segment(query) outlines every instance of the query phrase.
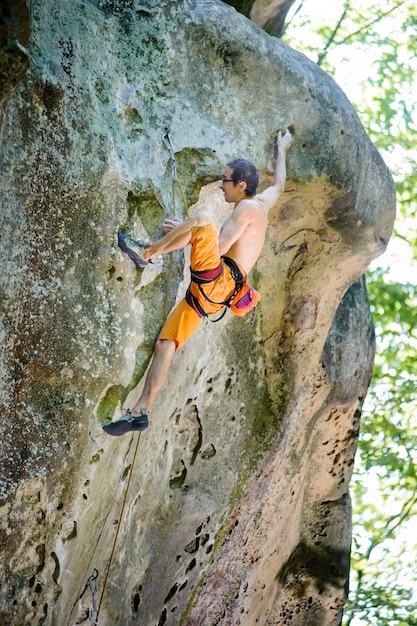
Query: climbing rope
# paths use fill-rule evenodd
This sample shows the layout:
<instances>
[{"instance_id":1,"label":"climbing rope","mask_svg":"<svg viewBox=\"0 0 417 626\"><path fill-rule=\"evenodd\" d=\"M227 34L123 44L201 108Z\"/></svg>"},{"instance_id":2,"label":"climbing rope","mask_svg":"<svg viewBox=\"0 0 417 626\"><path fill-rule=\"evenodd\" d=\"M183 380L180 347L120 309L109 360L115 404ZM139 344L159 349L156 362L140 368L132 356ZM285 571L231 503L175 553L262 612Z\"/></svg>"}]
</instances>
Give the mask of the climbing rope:
<instances>
[{"instance_id":1,"label":"climbing rope","mask_svg":"<svg viewBox=\"0 0 417 626\"><path fill-rule=\"evenodd\" d=\"M128 480L122 505L121 511L115 536L103 584L103 586L97 611L96 618L99 619L99 615L102 604L103 599L107 584L111 567L115 552L118 538L126 505L128 495L138 450L141 437L140 431L137 439L133 457L129 474ZM92 623L98 623L97 621Z\"/></svg>"},{"instance_id":2,"label":"climbing rope","mask_svg":"<svg viewBox=\"0 0 417 626\"><path fill-rule=\"evenodd\" d=\"M92 600L88 615L89 620L92 624L97 625L100 623L100 619L99 615L107 585L110 571L114 557L119 534L125 510L135 464L141 436L139 432L137 439L124 496L120 514L111 552L109 559L98 606L97 607L98 585L98 579L99 573L96 568L93 569L93 573L89 578L83 591L77 600L75 604L83 597L88 588L90 589Z\"/></svg>"},{"instance_id":3,"label":"climbing rope","mask_svg":"<svg viewBox=\"0 0 417 626\"><path fill-rule=\"evenodd\" d=\"M170 155L170 164L172 185L171 186L172 204L173 218L177 217L176 212L175 192L177 186L181 195L181 196L186 216L189 217L188 208L182 184L181 183L177 176L177 171L175 153L174 147L168 129L165 129L162 140ZM169 293L169 286L171 281L173 270L173 254L170 252L167 273L167 288L164 301L163 312L164 319L168 316Z\"/></svg>"},{"instance_id":4,"label":"climbing rope","mask_svg":"<svg viewBox=\"0 0 417 626\"><path fill-rule=\"evenodd\" d=\"M175 190L177 185L180 192L185 211L186 216L189 217L188 208L183 187L180 181L177 176L177 171L175 154L174 147L172 143L168 129L165 129L164 136L163 134L162 140L164 144L168 150L170 154L171 175L172 183L172 199L173 217L176 217Z\"/></svg>"}]
</instances>

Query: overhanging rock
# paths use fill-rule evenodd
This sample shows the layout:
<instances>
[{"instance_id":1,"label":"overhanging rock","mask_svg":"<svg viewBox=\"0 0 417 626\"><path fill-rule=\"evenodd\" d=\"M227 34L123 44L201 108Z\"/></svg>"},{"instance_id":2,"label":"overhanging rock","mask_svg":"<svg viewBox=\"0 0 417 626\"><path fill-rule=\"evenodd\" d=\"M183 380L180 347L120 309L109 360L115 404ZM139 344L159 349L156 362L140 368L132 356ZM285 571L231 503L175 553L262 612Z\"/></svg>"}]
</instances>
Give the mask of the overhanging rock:
<instances>
[{"instance_id":1,"label":"overhanging rock","mask_svg":"<svg viewBox=\"0 0 417 626\"><path fill-rule=\"evenodd\" d=\"M91 597L88 590L78 601L95 566L102 590L116 532L120 528L100 609L103 624L292 624L339 624L345 598L350 540L349 484L359 424L360 409L372 369L373 347L372 325L361 276L371 260L384 251L394 220L395 193L392 179L341 89L318 67L222 3L208 0L123 2L41 0L31 5L30 68L1 109L2 343L0 396L3 408L1 470L2 577L1 620L13 626L28 624L72 625L87 623ZM177 170L189 203L212 211L220 224L229 211L216 184L230 159L243 155L258 164L264 186L271 182L275 133L289 126L295 140L288 154L288 184L281 203L273 209L265 250L251 277L263 296L254 327L231 316L218 325L207 322L176 356L167 386L153 408L150 429L142 435L124 508L123 502L137 441L133 438L109 439L100 427L135 399L164 316L187 286L186 260L180 252L139 272L118 250L116 234L120 227L136 237L156 239L163 216L186 215L178 189L173 204L170 156L162 138L168 127L175 150Z\"/></svg>"}]
</instances>

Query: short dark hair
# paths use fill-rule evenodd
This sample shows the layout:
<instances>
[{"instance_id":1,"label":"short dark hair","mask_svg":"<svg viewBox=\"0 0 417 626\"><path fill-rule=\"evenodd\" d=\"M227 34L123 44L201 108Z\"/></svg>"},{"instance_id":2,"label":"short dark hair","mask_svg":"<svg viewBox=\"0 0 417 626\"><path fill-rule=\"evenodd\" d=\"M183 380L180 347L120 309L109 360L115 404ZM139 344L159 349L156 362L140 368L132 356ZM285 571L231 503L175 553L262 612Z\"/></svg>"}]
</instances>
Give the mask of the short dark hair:
<instances>
[{"instance_id":1,"label":"short dark hair","mask_svg":"<svg viewBox=\"0 0 417 626\"><path fill-rule=\"evenodd\" d=\"M254 165L250 160L244 159L237 159L227 164L232 170L232 175L231 175L234 185L241 181L246 182L246 196L255 196L259 181L259 173Z\"/></svg>"}]
</instances>

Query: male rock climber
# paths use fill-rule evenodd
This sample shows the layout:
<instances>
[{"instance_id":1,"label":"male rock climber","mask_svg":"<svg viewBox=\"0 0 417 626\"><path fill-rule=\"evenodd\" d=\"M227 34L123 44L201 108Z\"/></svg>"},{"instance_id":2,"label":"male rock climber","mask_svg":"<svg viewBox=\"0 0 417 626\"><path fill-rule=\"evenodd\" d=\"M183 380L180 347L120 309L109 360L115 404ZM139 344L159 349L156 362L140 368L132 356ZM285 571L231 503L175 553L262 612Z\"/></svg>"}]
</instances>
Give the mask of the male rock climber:
<instances>
[{"instance_id":1,"label":"male rock climber","mask_svg":"<svg viewBox=\"0 0 417 626\"><path fill-rule=\"evenodd\" d=\"M224 308L223 303L234 294L236 284L231 269L222 257L227 257L236 263L241 272L248 274L260 255L264 243L268 220L268 212L273 207L284 190L286 177L286 153L291 144L291 133L287 130L284 134L278 133L276 142L277 148L277 157L274 175L274 184L259 194L255 194L260 176L252 162L240 158L227 165L220 185L226 201L234 204L234 209L218 234L213 219L208 212L199 211L184 221L166 219L163 224L164 236L154 244L144 245L119 235L119 245L135 262L138 267L144 267L158 255L171 252L191 244L190 263L192 274L205 277L207 281L202 286L192 282L187 295L173 310L167 319L156 342L151 363L141 396L131 411L127 410L120 419L104 426L104 431L110 435L118 436L131 431L142 431L148 427L148 411L165 382L175 353L199 327L203 316L213 314Z\"/></svg>"}]
</instances>

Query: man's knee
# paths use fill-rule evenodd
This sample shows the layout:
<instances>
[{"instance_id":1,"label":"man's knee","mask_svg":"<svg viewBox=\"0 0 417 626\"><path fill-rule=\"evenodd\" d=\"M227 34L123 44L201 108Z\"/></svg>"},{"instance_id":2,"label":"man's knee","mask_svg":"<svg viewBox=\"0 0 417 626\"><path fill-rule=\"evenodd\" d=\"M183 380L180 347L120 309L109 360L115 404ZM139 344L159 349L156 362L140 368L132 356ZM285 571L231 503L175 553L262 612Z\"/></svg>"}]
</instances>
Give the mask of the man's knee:
<instances>
[{"instance_id":1,"label":"man's knee","mask_svg":"<svg viewBox=\"0 0 417 626\"><path fill-rule=\"evenodd\" d=\"M158 338L155 344L154 349L154 356L161 358L166 358L174 355L176 348L176 343L174 340L166 339L160 339Z\"/></svg>"}]
</instances>

